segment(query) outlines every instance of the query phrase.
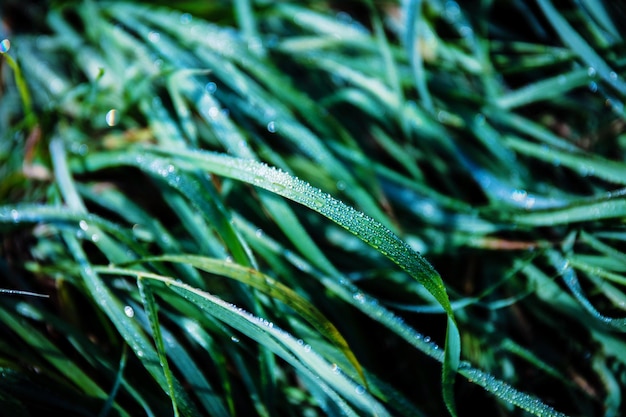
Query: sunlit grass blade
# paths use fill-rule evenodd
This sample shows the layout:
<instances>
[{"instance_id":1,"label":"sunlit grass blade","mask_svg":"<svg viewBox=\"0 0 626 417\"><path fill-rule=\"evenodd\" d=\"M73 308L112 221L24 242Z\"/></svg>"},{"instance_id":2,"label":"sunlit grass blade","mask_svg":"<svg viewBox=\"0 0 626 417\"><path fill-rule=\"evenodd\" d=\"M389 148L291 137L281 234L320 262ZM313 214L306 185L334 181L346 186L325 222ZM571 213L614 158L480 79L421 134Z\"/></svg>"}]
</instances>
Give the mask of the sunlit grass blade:
<instances>
[{"instance_id":1,"label":"sunlit grass blade","mask_svg":"<svg viewBox=\"0 0 626 417\"><path fill-rule=\"evenodd\" d=\"M348 344L336 327L311 303L283 284L256 270L229 262L190 255L164 255L162 256L142 259L141 262L170 262L186 264L213 274L226 276L258 289L263 293L284 303L305 319L340 349L360 376L364 384L367 385L362 368Z\"/></svg>"},{"instance_id":2,"label":"sunlit grass blade","mask_svg":"<svg viewBox=\"0 0 626 417\"><path fill-rule=\"evenodd\" d=\"M153 148L155 152L167 154L178 158L177 163L183 170L189 163L196 169L201 168L218 175L243 181L272 192L297 202L327 217L382 253L416 279L431 293L449 317L447 334L446 355L443 373L444 395L448 406L452 409L452 383L460 355L459 336L452 309L441 277L428 262L388 229L378 222L298 179L285 172L251 160L243 160L215 153ZM86 158L84 162L87 169L99 169L102 165L114 160L118 163L136 164L138 155L129 153L109 155L106 159L98 158L94 159ZM164 164L157 156L149 157L144 148L139 159L148 166L153 163ZM162 175L175 177L170 170L162 170Z\"/></svg>"},{"instance_id":3,"label":"sunlit grass blade","mask_svg":"<svg viewBox=\"0 0 626 417\"><path fill-rule=\"evenodd\" d=\"M322 379L316 382L326 395L330 396L348 415L357 415L339 395L367 412L372 412L382 416L388 415L380 403L368 394L365 389L349 379L341 372L337 372L335 368L292 336L275 326L271 322L254 316L235 306L207 293L170 278L146 272L116 268L105 267L96 269L101 273L142 277L142 279L149 279L155 282L165 284L159 291L172 291L211 315L243 333L257 342L267 347L308 377L313 369Z\"/></svg>"}]
</instances>

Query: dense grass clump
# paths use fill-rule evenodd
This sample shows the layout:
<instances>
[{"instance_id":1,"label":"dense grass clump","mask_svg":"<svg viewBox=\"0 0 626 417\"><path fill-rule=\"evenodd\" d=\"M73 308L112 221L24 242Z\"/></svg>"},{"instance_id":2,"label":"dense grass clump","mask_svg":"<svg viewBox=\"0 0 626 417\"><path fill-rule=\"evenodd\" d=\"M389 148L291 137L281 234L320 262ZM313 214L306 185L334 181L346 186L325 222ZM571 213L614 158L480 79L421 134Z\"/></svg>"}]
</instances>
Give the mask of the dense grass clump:
<instances>
[{"instance_id":1,"label":"dense grass clump","mask_svg":"<svg viewBox=\"0 0 626 417\"><path fill-rule=\"evenodd\" d=\"M96 0L31 2L7 0L0 7L0 397L2 414L21 416L60 413L65 415L356 416L494 415L619 416L626 410L622 397L626 379L626 156L624 7L620 2L582 1L574 2L328 1L101 2Z\"/></svg>"}]
</instances>

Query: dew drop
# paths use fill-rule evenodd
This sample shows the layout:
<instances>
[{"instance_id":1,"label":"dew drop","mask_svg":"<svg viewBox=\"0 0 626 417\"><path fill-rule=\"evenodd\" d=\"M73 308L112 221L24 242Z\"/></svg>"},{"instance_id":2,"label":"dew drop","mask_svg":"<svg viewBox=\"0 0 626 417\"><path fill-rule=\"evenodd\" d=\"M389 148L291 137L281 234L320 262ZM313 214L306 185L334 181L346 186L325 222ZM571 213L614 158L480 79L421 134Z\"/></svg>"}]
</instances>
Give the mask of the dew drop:
<instances>
[{"instance_id":1,"label":"dew drop","mask_svg":"<svg viewBox=\"0 0 626 417\"><path fill-rule=\"evenodd\" d=\"M455 1L447 1L445 4L445 13L446 17L450 20L455 20L459 18L461 11L459 4Z\"/></svg>"},{"instance_id":2,"label":"dew drop","mask_svg":"<svg viewBox=\"0 0 626 417\"><path fill-rule=\"evenodd\" d=\"M473 31L471 27L467 26L462 26L459 30L460 35L465 38L470 37L473 33Z\"/></svg>"},{"instance_id":3,"label":"dew drop","mask_svg":"<svg viewBox=\"0 0 626 417\"><path fill-rule=\"evenodd\" d=\"M219 115L220 112L218 107L214 106L213 106L208 110L208 114L211 119L216 119Z\"/></svg>"},{"instance_id":4,"label":"dew drop","mask_svg":"<svg viewBox=\"0 0 626 417\"><path fill-rule=\"evenodd\" d=\"M365 301L365 296L362 292L358 292L353 295L353 299L359 302L360 303L364 303Z\"/></svg>"},{"instance_id":5,"label":"dew drop","mask_svg":"<svg viewBox=\"0 0 626 417\"><path fill-rule=\"evenodd\" d=\"M352 17L347 13L342 11L341 11L336 14L336 18L339 22L346 23L352 23L353 21Z\"/></svg>"},{"instance_id":6,"label":"dew drop","mask_svg":"<svg viewBox=\"0 0 626 417\"><path fill-rule=\"evenodd\" d=\"M128 305L124 307L124 312L127 317L132 318L133 318L135 314L134 309L130 306Z\"/></svg>"},{"instance_id":7,"label":"dew drop","mask_svg":"<svg viewBox=\"0 0 626 417\"><path fill-rule=\"evenodd\" d=\"M341 191L345 190L347 186L345 182L341 180L338 180L336 184L337 189Z\"/></svg>"},{"instance_id":8,"label":"dew drop","mask_svg":"<svg viewBox=\"0 0 626 417\"><path fill-rule=\"evenodd\" d=\"M361 395L365 393L365 389L362 385L358 385L355 389L355 393L358 395Z\"/></svg>"},{"instance_id":9,"label":"dew drop","mask_svg":"<svg viewBox=\"0 0 626 417\"><path fill-rule=\"evenodd\" d=\"M18 211L16 209L12 209L11 212L11 217L13 221L14 222L18 222L19 220L20 215Z\"/></svg>"},{"instance_id":10,"label":"dew drop","mask_svg":"<svg viewBox=\"0 0 626 417\"><path fill-rule=\"evenodd\" d=\"M239 343L240 341L237 337L233 336L231 337L231 341L233 341L235 343Z\"/></svg>"},{"instance_id":11,"label":"dew drop","mask_svg":"<svg viewBox=\"0 0 626 417\"><path fill-rule=\"evenodd\" d=\"M308 344L307 343L304 347L304 351L306 352L310 352L311 350L311 346Z\"/></svg>"},{"instance_id":12,"label":"dew drop","mask_svg":"<svg viewBox=\"0 0 626 417\"><path fill-rule=\"evenodd\" d=\"M273 188L273 191L278 193L282 191L286 188L284 184L278 183L273 182L272 184Z\"/></svg>"},{"instance_id":13,"label":"dew drop","mask_svg":"<svg viewBox=\"0 0 626 417\"><path fill-rule=\"evenodd\" d=\"M100 235L96 234L93 234L91 237L92 242L96 243L100 241Z\"/></svg>"},{"instance_id":14,"label":"dew drop","mask_svg":"<svg viewBox=\"0 0 626 417\"><path fill-rule=\"evenodd\" d=\"M336 374L339 374L341 371L339 367L336 363L333 363L331 367L332 372Z\"/></svg>"},{"instance_id":15,"label":"dew drop","mask_svg":"<svg viewBox=\"0 0 626 417\"><path fill-rule=\"evenodd\" d=\"M105 120L108 126L112 127L116 125L119 121L118 117L118 113L116 109L111 109L106 113Z\"/></svg>"},{"instance_id":16,"label":"dew drop","mask_svg":"<svg viewBox=\"0 0 626 417\"><path fill-rule=\"evenodd\" d=\"M596 82L590 82L588 86L589 90L594 93L597 92L598 88L598 86Z\"/></svg>"},{"instance_id":17,"label":"dew drop","mask_svg":"<svg viewBox=\"0 0 626 417\"><path fill-rule=\"evenodd\" d=\"M205 91L210 94L212 94L217 90L217 86L215 82L208 82L205 87Z\"/></svg>"},{"instance_id":18,"label":"dew drop","mask_svg":"<svg viewBox=\"0 0 626 417\"><path fill-rule=\"evenodd\" d=\"M191 22L192 18L191 14L187 13L183 13L180 17L180 23L184 25L188 24Z\"/></svg>"},{"instance_id":19,"label":"dew drop","mask_svg":"<svg viewBox=\"0 0 626 417\"><path fill-rule=\"evenodd\" d=\"M258 238L262 238L264 235L264 231L260 228L255 231L255 236Z\"/></svg>"},{"instance_id":20,"label":"dew drop","mask_svg":"<svg viewBox=\"0 0 626 417\"><path fill-rule=\"evenodd\" d=\"M160 33L153 31L152 31L148 34L148 38L150 42L155 43L159 42L160 38Z\"/></svg>"},{"instance_id":21,"label":"dew drop","mask_svg":"<svg viewBox=\"0 0 626 417\"><path fill-rule=\"evenodd\" d=\"M274 121L270 121L267 125L267 129L270 133L274 133L276 132L276 128L275 123Z\"/></svg>"},{"instance_id":22,"label":"dew drop","mask_svg":"<svg viewBox=\"0 0 626 417\"><path fill-rule=\"evenodd\" d=\"M596 69L593 67L589 67L587 71L588 76L591 77L595 77L597 73Z\"/></svg>"},{"instance_id":23,"label":"dew drop","mask_svg":"<svg viewBox=\"0 0 626 417\"><path fill-rule=\"evenodd\" d=\"M89 227L88 223L84 220L82 220L79 222L79 226L83 231L87 231Z\"/></svg>"},{"instance_id":24,"label":"dew drop","mask_svg":"<svg viewBox=\"0 0 626 417\"><path fill-rule=\"evenodd\" d=\"M137 350L136 353L136 355L140 358L144 357L144 352L140 350Z\"/></svg>"},{"instance_id":25,"label":"dew drop","mask_svg":"<svg viewBox=\"0 0 626 417\"><path fill-rule=\"evenodd\" d=\"M10 39L2 39L4 40L0 41L0 53L6 53L9 51L11 44L9 40Z\"/></svg>"},{"instance_id":26,"label":"dew drop","mask_svg":"<svg viewBox=\"0 0 626 417\"><path fill-rule=\"evenodd\" d=\"M617 73L613 71L612 70L609 74L609 77L611 81L616 81L618 77Z\"/></svg>"}]
</instances>

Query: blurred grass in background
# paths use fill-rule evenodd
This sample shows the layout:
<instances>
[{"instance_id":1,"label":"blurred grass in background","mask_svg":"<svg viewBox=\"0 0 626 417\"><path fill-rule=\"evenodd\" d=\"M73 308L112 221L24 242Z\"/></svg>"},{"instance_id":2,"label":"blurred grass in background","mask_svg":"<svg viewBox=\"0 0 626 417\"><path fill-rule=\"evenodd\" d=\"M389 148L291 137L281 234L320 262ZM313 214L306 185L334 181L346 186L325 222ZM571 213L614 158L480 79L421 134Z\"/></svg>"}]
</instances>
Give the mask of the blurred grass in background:
<instances>
[{"instance_id":1,"label":"blurred grass in background","mask_svg":"<svg viewBox=\"0 0 626 417\"><path fill-rule=\"evenodd\" d=\"M120 2L74 1L35 2L7 0L0 7L0 289L0 400L8 415L21 416L55 412L67 415L209 415L213 416L430 415L622 415L626 368L626 227L626 165L624 5L619 2L582 1L304 1Z\"/></svg>"}]
</instances>

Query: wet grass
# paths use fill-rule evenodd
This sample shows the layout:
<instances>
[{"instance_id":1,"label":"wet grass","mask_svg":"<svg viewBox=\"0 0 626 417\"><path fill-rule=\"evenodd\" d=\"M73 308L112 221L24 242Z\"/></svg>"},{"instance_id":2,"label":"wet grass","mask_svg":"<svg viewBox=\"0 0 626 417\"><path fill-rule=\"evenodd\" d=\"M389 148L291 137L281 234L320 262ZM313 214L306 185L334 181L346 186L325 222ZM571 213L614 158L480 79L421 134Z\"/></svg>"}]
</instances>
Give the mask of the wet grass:
<instances>
[{"instance_id":1,"label":"wet grass","mask_svg":"<svg viewBox=\"0 0 626 417\"><path fill-rule=\"evenodd\" d=\"M626 205L624 35L619 23L626 15L622 5L589 0L573 3L409 1L400 2L181 2L177 6L97 1L40 3L36 13L11 0L0 6L0 238L0 324L0 400L4 409L17 416L54 411L68 415L258 415L263 416L384 415L622 415L626 373L626 276Z\"/></svg>"}]
</instances>

